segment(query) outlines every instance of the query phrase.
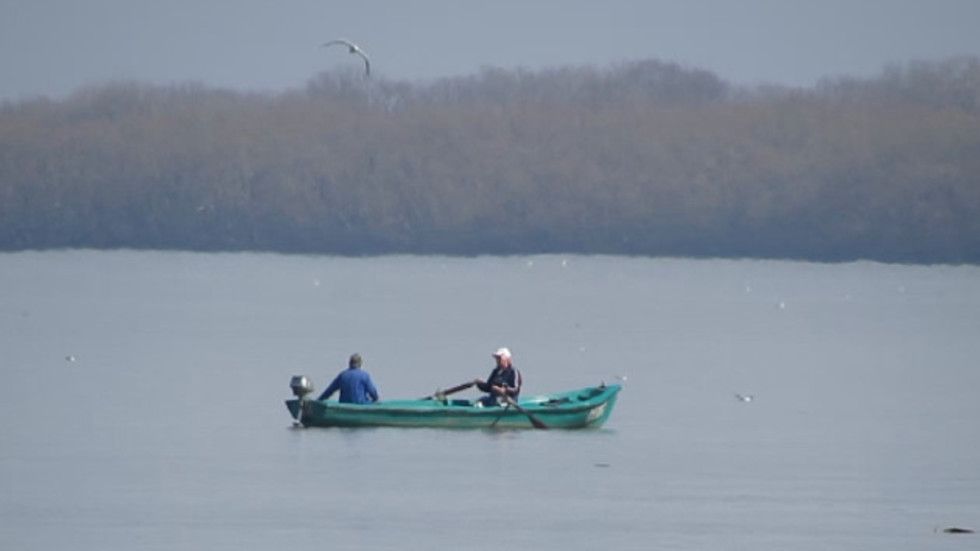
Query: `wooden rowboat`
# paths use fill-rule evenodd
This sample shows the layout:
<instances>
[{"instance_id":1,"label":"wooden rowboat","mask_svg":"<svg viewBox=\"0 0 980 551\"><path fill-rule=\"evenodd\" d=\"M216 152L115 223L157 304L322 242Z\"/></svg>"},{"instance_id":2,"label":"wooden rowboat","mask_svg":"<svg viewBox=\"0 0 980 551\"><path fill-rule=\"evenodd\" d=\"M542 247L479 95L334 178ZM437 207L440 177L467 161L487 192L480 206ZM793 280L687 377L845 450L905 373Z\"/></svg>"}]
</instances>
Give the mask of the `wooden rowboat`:
<instances>
[{"instance_id":1,"label":"wooden rowboat","mask_svg":"<svg viewBox=\"0 0 980 551\"><path fill-rule=\"evenodd\" d=\"M518 429L541 428L570 429L599 427L609 418L622 385L602 385L523 398L519 401L499 405L483 406L477 401L462 399L451 399L441 394L429 398L384 401L372 404L352 404L308 399L298 392L296 398L287 400L286 405L293 419L304 426L329 427L422 427L476 429Z\"/></svg>"}]
</instances>

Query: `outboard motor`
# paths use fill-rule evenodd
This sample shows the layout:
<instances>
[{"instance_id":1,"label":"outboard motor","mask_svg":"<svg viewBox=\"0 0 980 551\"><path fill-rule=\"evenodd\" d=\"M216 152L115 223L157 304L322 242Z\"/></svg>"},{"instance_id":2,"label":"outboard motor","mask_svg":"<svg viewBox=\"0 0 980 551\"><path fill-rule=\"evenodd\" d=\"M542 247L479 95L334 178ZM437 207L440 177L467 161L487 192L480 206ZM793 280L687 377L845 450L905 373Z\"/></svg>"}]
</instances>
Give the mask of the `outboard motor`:
<instances>
[{"instance_id":1,"label":"outboard motor","mask_svg":"<svg viewBox=\"0 0 980 551\"><path fill-rule=\"evenodd\" d=\"M300 375L296 375L291 378L290 383L290 387L294 396L298 399L297 408L297 413L293 424L298 427L302 425L302 419L307 399L306 396L314 390L313 383L307 377Z\"/></svg>"},{"instance_id":2,"label":"outboard motor","mask_svg":"<svg viewBox=\"0 0 980 551\"><path fill-rule=\"evenodd\" d=\"M307 394L311 393L314 389L312 382L307 377L300 375L296 375L291 378L290 383L290 387L294 395L302 401Z\"/></svg>"}]
</instances>

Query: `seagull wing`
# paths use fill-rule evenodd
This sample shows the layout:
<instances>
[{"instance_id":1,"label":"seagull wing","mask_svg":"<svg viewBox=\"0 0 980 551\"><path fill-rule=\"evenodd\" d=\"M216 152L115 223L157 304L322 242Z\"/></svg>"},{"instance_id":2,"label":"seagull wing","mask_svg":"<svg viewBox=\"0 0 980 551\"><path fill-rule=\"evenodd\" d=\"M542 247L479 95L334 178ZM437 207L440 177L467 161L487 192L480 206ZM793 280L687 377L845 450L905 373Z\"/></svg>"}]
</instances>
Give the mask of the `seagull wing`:
<instances>
[{"instance_id":1,"label":"seagull wing","mask_svg":"<svg viewBox=\"0 0 980 551\"><path fill-rule=\"evenodd\" d=\"M347 39L339 38L341 39L336 39L326 42L320 46L324 47L336 44L341 44L353 49L357 49L358 47Z\"/></svg>"},{"instance_id":2,"label":"seagull wing","mask_svg":"<svg viewBox=\"0 0 980 551\"><path fill-rule=\"evenodd\" d=\"M347 39L339 38L327 42L321 45L322 48L331 45L340 44L348 47L350 53L359 55L364 60L365 66L365 75L370 77L370 60L366 53L358 46Z\"/></svg>"},{"instance_id":3,"label":"seagull wing","mask_svg":"<svg viewBox=\"0 0 980 551\"><path fill-rule=\"evenodd\" d=\"M370 60L368 56L361 50L358 48L353 52L361 56L364 61L365 65L365 76L370 76Z\"/></svg>"}]
</instances>

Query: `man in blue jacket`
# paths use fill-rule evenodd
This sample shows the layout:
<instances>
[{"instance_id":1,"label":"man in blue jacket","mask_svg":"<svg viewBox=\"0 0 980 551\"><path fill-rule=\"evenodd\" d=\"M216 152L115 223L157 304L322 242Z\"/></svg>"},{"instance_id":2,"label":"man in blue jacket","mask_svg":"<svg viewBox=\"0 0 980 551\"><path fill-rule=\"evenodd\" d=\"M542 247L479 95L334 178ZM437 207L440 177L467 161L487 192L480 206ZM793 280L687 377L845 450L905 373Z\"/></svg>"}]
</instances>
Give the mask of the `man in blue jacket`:
<instances>
[{"instance_id":1,"label":"man in blue jacket","mask_svg":"<svg viewBox=\"0 0 980 551\"><path fill-rule=\"evenodd\" d=\"M338 374L332 382L323 392L318 399L326 400L336 391L340 391L339 402L346 403L364 404L379 401L379 395L368 372L361 369L362 361L361 356L356 353L349 358L349 367Z\"/></svg>"},{"instance_id":2,"label":"man in blue jacket","mask_svg":"<svg viewBox=\"0 0 980 551\"><path fill-rule=\"evenodd\" d=\"M508 348L500 348L493 355L496 361L496 365L487 380L475 379L476 386L482 391L489 394L480 400L485 405L498 405L506 401L507 397L516 400L521 390L522 380L520 373L512 364L511 353Z\"/></svg>"}]
</instances>

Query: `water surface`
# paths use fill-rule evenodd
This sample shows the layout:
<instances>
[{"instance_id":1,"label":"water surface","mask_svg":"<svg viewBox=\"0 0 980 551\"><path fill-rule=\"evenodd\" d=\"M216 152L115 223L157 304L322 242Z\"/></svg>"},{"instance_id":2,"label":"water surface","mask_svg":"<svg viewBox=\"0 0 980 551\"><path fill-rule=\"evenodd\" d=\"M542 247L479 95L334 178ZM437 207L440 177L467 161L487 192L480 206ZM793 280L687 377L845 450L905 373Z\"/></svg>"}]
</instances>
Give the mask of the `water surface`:
<instances>
[{"instance_id":1,"label":"water surface","mask_svg":"<svg viewBox=\"0 0 980 551\"><path fill-rule=\"evenodd\" d=\"M0 254L0 549L254 549L320 547L399 550L426 547L576 549L969 549L980 539L933 533L935 526L980 526L980 414L977 330L980 325L980 268L966 267L542 256L501 258L390 257L359 259L248 254L65 251ZM490 372L493 349L510 346L530 394L628 378L609 423L598 432L293 429L284 406L290 375L305 373L322 389L351 353L360 351L384 398L419 397Z\"/></svg>"}]
</instances>

